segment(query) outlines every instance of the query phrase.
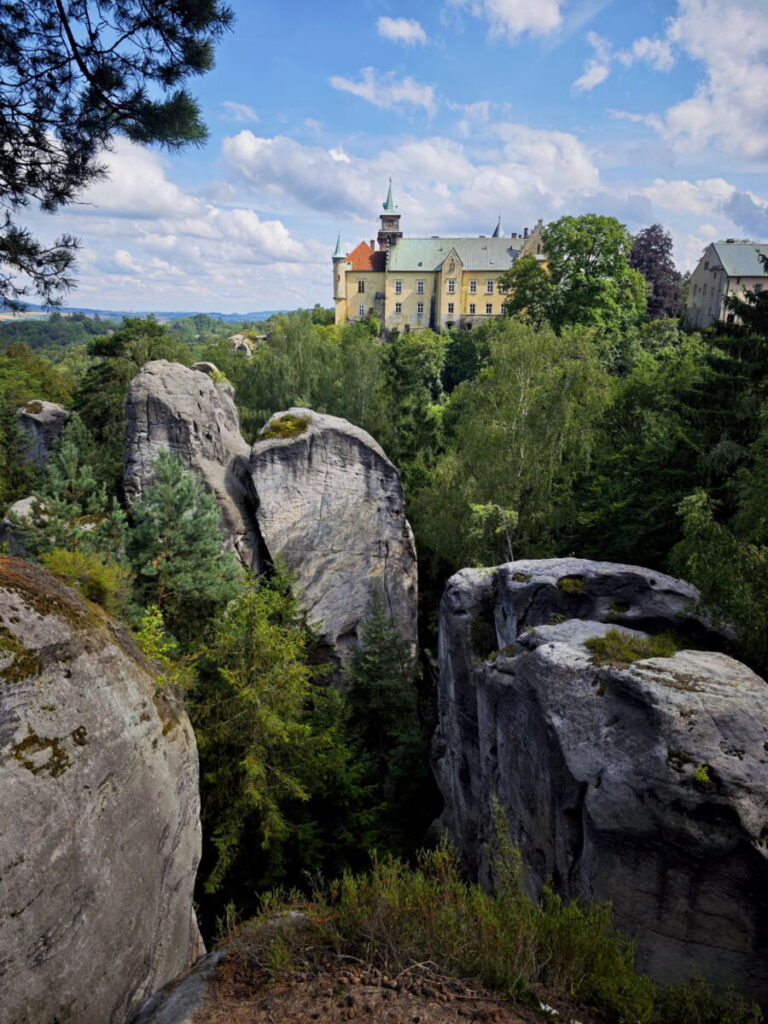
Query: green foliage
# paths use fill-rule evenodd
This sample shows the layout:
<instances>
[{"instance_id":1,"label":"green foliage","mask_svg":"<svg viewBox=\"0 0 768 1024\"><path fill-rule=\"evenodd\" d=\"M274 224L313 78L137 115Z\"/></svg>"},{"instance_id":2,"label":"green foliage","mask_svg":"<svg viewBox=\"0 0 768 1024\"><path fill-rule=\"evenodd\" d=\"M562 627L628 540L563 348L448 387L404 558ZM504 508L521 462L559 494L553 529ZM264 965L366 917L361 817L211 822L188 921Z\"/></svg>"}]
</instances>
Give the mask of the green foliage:
<instances>
[{"instance_id":1,"label":"green foliage","mask_svg":"<svg viewBox=\"0 0 768 1024\"><path fill-rule=\"evenodd\" d=\"M194 686L196 678L194 667L195 655L186 658L181 655L178 642L167 632L161 611L157 605L152 605L140 615L134 635L138 644L147 657L154 661L158 671L157 680L158 688L171 684L185 690Z\"/></svg>"},{"instance_id":2,"label":"green foliage","mask_svg":"<svg viewBox=\"0 0 768 1024\"><path fill-rule=\"evenodd\" d=\"M311 419L307 416L300 416L287 413L279 417L272 419L268 425L258 434L258 440L279 439L287 439L299 436L307 430Z\"/></svg>"},{"instance_id":3,"label":"green foliage","mask_svg":"<svg viewBox=\"0 0 768 1024\"><path fill-rule=\"evenodd\" d=\"M348 744L361 768L363 784L366 788L365 803L373 812L367 847L406 856L425 834L434 811L434 788L429 770L429 734L420 721L417 708L416 667L413 653L393 622L383 590L377 590L373 596L363 631L361 646L354 652L348 671Z\"/></svg>"},{"instance_id":4,"label":"green foliage","mask_svg":"<svg viewBox=\"0 0 768 1024\"><path fill-rule=\"evenodd\" d=\"M504 302L504 311L508 316L523 314L532 324L540 326L551 317L554 311L557 292L546 270L535 256L526 256L515 261L511 268L499 276L499 290L508 296Z\"/></svg>"},{"instance_id":5,"label":"green foliage","mask_svg":"<svg viewBox=\"0 0 768 1024\"><path fill-rule=\"evenodd\" d=\"M5 124L0 169L0 201L6 214L0 232L0 290L3 304L14 308L30 289L39 293L45 302L55 302L72 283L70 272L78 242L66 234L47 247L34 240L28 231L14 223L12 215L33 201L47 214L74 200L85 186L105 176L99 157L117 133L143 144L157 142L174 149L203 141L207 134L196 103L184 87L187 78L203 73L212 66L212 41L230 25L232 12L216 0L178 4L164 0L149 7L134 0L101 6L96 15L84 4L62 4L56 0L39 0L34 4L4 4L1 8Z\"/></svg>"},{"instance_id":6,"label":"green foliage","mask_svg":"<svg viewBox=\"0 0 768 1024\"><path fill-rule=\"evenodd\" d=\"M203 820L212 849L207 856L206 892L217 892L234 870L250 866L247 876L251 885L262 884L294 832L293 809L327 787L329 771L343 774L347 758L338 734L338 702L328 694L334 707L328 708L325 688L316 682L308 661L310 638L291 592L289 579L281 571L272 582L244 577L237 594L218 621L201 670L201 681L194 698L193 714L202 760ZM253 871L254 862L259 864L261 877Z\"/></svg>"},{"instance_id":7,"label":"green foliage","mask_svg":"<svg viewBox=\"0 0 768 1024\"><path fill-rule=\"evenodd\" d=\"M703 605L721 625L729 625L736 630L737 653L759 672L766 673L768 667L768 546L740 537L731 529L715 520L713 502L703 490L698 490L681 501L680 512L683 523L683 539L672 549L672 567L699 588Z\"/></svg>"},{"instance_id":8,"label":"green foliage","mask_svg":"<svg viewBox=\"0 0 768 1024\"><path fill-rule=\"evenodd\" d=\"M118 326L117 322L89 316L82 313L63 314L54 310L48 317L28 316L0 323L0 344L25 344L32 350L41 350L50 357L57 351L87 344L90 339Z\"/></svg>"},{"instance_id":9,"label":"green foliage","mask_svg":"<svg viewBox=\"0 0 768 1024\"><path fill-rule=\"evenodd\" d=\"M392 974L415 963L433 962L439 969L464 977L473 977L494 988L519 997L532 996L532 986L544 985L551 991L586 1001L625 1019L649 1022L653 1003L653 986L634 972L634 946L615 931L607 904L565 903L548 890L539 904L525 895L519 853L507 845L497 863L494 894L463 882L454 853L445 846L419 855L419 865L413 869L394 859L375 860L372 871L359 877L345 876L333 889L331 938L339 952L379 964Z\"/></svg>"},{"instance_id":10,"label":"green foliage","mask_svg":"<svg viewBox=\"0 0 768 1024\"><path fill-rule=\"evenodd\" d=\"M674 636L670 634L660 634L648 637L634 636L616 628L610 630L603 636L590 637L583 643L592 653L591 662L596 665L612 665L620 667L641 659L672 657L681 647Z\"/></svg>"},{"instance_id":11,"label":"green foliage","mask_svg":"<svg viewBox=\"0 0 768 1024\"><path fill-rule=\"evenodd\" d=\"M127 552L135 573L134 593L139 603L144 606L157 605L172 635L187 643L200 640L200 631L231 596L232 587L241 572L233 554L222 550L224 537L220 524L220 513L214 498L206 492L199 478L185 469L180 459L163 450L153 466L153 479L131 511L134 525L128 537Z\"/></svg>"},{"instance_id":12,"label":"green foliage","mask_svg":"<svg viewBox=\"0 0 768 1024\"><path fill-rule=\"evenodd\" d=\"M171 336L167 328L151 317L126 319L122 327L111 334L94 339L87 348L91 360L74 395L74 407L90 431L97 445L97 453L93 463L93 469L98 479L106 483L111 492L120 493L122 486L122 467L125 439L124 407L128 385L145 363L151 360L164 359L188 365L191 361L190 354L180 342Z\"/></svg>"},{"instance_id":13,"label":"green foliage","mask_svg":"<svg viewBox=\"0 0 768 1024\"><path fill-rule=\"evenodd\" d=\"M445 451L425 481L412 491L411 513L420 543L439 555L453 571L467 564L496 564L514 549L515 557L534 557L551 553L552 539L562 520L570 521L570 488L575 478L589 468L598 418L610 400L612 384L601 364L599 351L588 332L566 330L559 336L550 328L538 330L523 322L512 319L496 322L489 331L489 364L475 380L465 382L453 391L444 415L448 435ZM489 516L472 511L472 505L489 508Z\"/></svg>"},{"instance_id":14,"label":"green foliage","mask_svg":"<svg viewBox=\"0 0 768 1024\"><path fill-rule=\"evenodd\" d=\"M647 308L648 285L643 275L628 264L633 241L627 229L614 218L592 214L577 217L565 216L546 227L543 237L549 277L556 290L552 299L550 319L555 327L578 324L605 329L610 332L620 332L642 320Z\"/></svg>"},{"instance_id":15,"label":"green foliage","mask_svg":"<svg viewBox=\"0 0 768 1024\"><path fill-rule=\"evenodd\" d=\"M122 557L126 526L124 513L107 494L103 484L97 483L92 469L95 453L93 439L77 415L71 415L57 445L50 458L36 493L31 517L20 522L17 527L26 548L34 554L63 548L67 551L106 555L118 559Z\"/></svg>"},{"instance_id":16,"label":"green foliage","mask_svg":"<svg viewBox=\"0 0 768 1024\"><path fill-rule=\"evenodd\" d=\"M758 1006L744 999L732 990L719 991L702 979L696 979L690 982L661 989L656 996L652 1024L761 1024L763 1016Z\"/></svg>"},{"instance_id":17,"label":"green foliage","mask_svg":"<svg viewBox=\"0 0 768 1024\"><path fill-rule=\"evenodd\" d=\"M111 560L107 555L79 550L68 550L57 548L42 554L40 560L44 567L78 590L87 599L101 606L109 614L115 617L121 616L126 608L130 592L131 574L128 568Z\"/></svg>"}]
</instances>

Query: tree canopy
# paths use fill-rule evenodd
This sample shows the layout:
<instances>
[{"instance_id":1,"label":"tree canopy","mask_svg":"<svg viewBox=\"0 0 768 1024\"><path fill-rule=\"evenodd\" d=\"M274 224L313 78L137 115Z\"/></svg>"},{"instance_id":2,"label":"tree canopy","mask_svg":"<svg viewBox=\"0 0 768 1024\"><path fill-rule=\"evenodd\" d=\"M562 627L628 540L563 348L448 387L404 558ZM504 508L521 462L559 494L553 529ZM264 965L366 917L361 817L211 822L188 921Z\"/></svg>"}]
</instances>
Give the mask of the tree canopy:
<instances>
[{"instance_id":1,"label":"tree canopy","mask_svg":"<svg viewBox=\"0 0 768 1024\"><path fill-rule=\"evenodd\" d=\"M218 0L160 0L150 5L137 0L33 0L0 0L0 114L3 142L0 148L0 306L17 308L20 298L34 290L48 303L56 303L73 282L71 275L78 242L66 233L46 247L15 221L17 212L33 202L49 213L74 200L83 188L105 174L98 155L118 133L142 144L158 143L172 149L204 141L207 133L196 102L183 85L190 76L202 74L213 65L213 43L232 22L232 11Z\"/></svg>"},{"instance_id":2,"label":"tree canopy","mask_svg":"<svg viewBox=\"0 0 768 1024\"><path fill-rule=\"evenodd\" d=\"M655 224L643 229L635 236L629 260L631 267L643 274L651 288L648 303L648 314L650 318L671 318L679 316L683 308L681 298L680 286L681 276L675 266L672 256L672 236L660 224Z\"/></svg>"},{"instance_id":3,"label":"tree canopy","mask_svg":"<svg viewBox=\"0 0 768 1024\"><path fill-rule=\"evenodd\" d=\"M648 286L642 275L628 263L633 241L626 227L614 218L595 214L588 214L579 217L565 216L545 228L543 239L550 279L556 289L550 318L555 327L579 324L620 331L639 322L646 313Z\"/></svg>"}]
</instances>

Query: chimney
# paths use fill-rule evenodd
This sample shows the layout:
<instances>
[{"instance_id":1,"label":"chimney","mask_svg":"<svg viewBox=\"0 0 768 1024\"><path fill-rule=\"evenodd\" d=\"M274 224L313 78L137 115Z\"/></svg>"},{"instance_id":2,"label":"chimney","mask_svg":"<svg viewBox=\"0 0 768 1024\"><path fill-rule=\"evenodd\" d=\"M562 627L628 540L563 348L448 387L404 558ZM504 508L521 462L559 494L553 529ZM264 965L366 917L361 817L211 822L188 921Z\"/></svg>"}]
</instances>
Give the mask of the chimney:
<instances>
[{"instance_id":1,"label":"chimney","mask_svg":"<svg viewBox=\"0 0 768 1024\"><path fill-rule=\"evenodd\" d=\"M370 242L370 246L375 252L375 240L371 239Z\"/></svg>"},{"instance_id":2,"label":"chimney","mask_svg":"<svg viewBox=\"0 0 768 1024\"><path fill-rule=\"evenodd\" d=\"M511 238L516 239L518 238L518 236L517 232L512 232L511 237Z\"/></svg>"},{"instance_id":3,"label":"chimney","mask_svg":"<svg viewBox=\"0 0 768 1024\"><path fill-rule=\"evenodd\" d=\"M523 238L526 239L529 237L529 231L528 226L524 228Z\"/></svg>"}]
</instances>

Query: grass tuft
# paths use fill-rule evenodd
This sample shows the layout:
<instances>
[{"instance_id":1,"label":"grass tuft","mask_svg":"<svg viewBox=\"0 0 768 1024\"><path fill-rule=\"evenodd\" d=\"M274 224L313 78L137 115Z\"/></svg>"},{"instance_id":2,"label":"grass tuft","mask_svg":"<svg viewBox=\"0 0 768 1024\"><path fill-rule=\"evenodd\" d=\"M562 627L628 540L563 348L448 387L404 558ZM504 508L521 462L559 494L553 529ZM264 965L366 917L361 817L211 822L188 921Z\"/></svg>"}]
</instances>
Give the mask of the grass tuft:
<instances>
[{"instance_id":1,"label":"grass tuft","mask_svg":"<svg viewBox=\"0 0 768 1024\"><path fill-rule=\"evenodd\" d=\"M308 429L310 422L310 416L297 416L293 414L285 414L273 420L269 424L258 436L257 440L293 438L302 434Z\"/></svg>"},{"instance_id":2,"label":"grass tuft","mask_svg":"<svg viewBox=\"0 0 768 1024\"><path fill-rule=\"evenodd\" d=\"M585 645L592 653L591 662L596 665L609 665L620 667L638 660L657 657L672 657L680 648L680 644L672 634L667 633L649 637L637 637L612 628L603 636L591 637L584 641Z\"/></svg>"}]
</instances>

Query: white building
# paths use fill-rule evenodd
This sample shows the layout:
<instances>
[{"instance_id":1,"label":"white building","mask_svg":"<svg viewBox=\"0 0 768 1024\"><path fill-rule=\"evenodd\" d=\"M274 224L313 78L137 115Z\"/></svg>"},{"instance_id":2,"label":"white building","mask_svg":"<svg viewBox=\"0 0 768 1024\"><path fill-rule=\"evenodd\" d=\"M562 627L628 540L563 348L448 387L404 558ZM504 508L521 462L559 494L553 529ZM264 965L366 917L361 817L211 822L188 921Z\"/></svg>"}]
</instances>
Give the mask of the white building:
<instances>
[{"instance_id":1,"label":"white building","mask_svg":"<svg viewBox=\"0 0 768 1024\"><path fill-rule=\"evenodd\" d=\"M742 298L746 290L760 292L768 287L768 274L760 259L761 254L768 257L768 243L729 239L709 244L705 250L691 277L685 320L685 326L692 328L706 328L719 321L731 323L739 319L725 307L725 298L735 295Z\"/></svg>"}]
</instances>

